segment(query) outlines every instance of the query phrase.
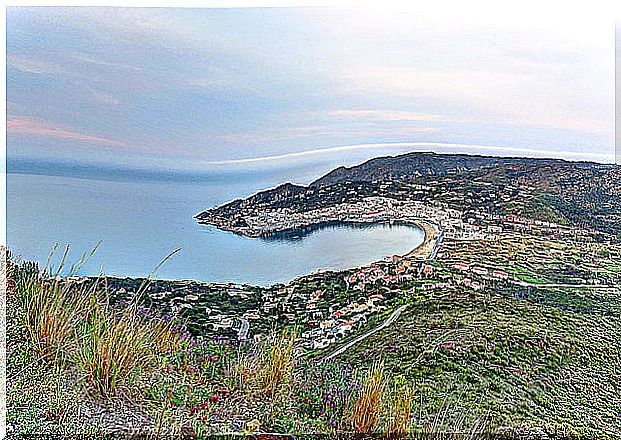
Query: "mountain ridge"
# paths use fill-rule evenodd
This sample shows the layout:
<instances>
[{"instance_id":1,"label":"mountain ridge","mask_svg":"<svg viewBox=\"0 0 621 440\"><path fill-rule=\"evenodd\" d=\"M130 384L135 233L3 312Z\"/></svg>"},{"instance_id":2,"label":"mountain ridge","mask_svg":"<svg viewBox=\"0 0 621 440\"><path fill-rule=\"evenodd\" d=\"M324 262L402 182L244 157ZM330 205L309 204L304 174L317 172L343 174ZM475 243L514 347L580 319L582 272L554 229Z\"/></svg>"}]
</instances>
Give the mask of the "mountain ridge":
<instances>
[{"instance_id":1,"label":"mountain ridge","mask_svg":"<svg viewBox=\"0 0 621 440\"><path fill-rule=\"evenodd\" d=\"M402 180L426 176L454 174L509 165L528 164L567 165L597 167L606 167L607 165L584 161L573 162L562 159L545 158L509 157L462 154L449 154L430 152L413 152L395 156L384 156L370 159L360 164L350 167L340 166L312 182L309 186L325 186L346 181L353 181Z\"/></svg>"}]
</instances>

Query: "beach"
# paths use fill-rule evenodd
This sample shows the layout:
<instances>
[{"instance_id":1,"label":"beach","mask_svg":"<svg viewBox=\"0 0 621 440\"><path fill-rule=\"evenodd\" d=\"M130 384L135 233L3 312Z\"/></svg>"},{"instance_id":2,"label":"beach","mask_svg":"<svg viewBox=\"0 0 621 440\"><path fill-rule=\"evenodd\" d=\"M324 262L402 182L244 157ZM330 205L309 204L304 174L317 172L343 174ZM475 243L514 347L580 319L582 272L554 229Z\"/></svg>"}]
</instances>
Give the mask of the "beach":
<instances>
[{"instance_id":1,"label":"beach","mask_svg":"<svg viewBox=\"0 0 621 440\"><path fill-rule=\"evenodd\" d=\"M437 240L439 236L439 232L435 226L429 222L424 220L418 220L411 222L423 229L424 233L424 238L422 243L404 256L408 258L426 259L430 258Z\"/></svg>"}]
</instances>

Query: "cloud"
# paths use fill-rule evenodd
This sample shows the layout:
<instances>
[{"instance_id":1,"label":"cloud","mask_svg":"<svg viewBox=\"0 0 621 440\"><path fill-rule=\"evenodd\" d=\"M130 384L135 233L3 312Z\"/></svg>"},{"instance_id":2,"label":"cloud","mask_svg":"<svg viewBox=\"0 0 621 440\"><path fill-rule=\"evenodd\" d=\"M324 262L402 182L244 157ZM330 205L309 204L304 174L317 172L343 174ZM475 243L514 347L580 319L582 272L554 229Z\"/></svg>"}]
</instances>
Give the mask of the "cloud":
<instances>
[{"instance_id":1,"label":"cloud","mask_svg":"<svg viewBox=\"0 0 621 440\"><path fill-rule=\"evenodd\" d=\"M66 140L77 141L91 142L104 145L113 146L122 146L126 148L127 144L118 140L91 135L87 133L81 132L66 126L47 122L37 118L19 116L17 117L9 117L6 124L7 129L7 133L12 133L54 138Z\"/></svg>"},{"instance_id":2,"label":"cloud","mask_svg":"<svg viewBox=\"0 0 621 440\"><path fill-rule=\"evenodd\" d=\"M423 127L407 126L403 127L381 126L374 126L370 127L363 125L318 125L314 126L304 126L284 128L285 129L266 132L252 132L234 133L212 136L205 136L206 140L233 144L274 142L316 137L323 138L336 138L344 136L352 137L377 136L408 136L423 133L434 133L441 130L436 127Z\"/></svg>"},{"instance_id":3,"label":"cloud","mask_svg":"<svg viewBox=\"0 0 621 440\"><path fill-rule=\"evenodd\" d=\"M343 87L357 94L381 93L397 98L409 96L441 103L444 107L459 110L463 114L458 118L450 118L454 122L480 122L570 130L609 136L613 131L612 111L614 107L612 77L594 83L592 76L570 75L554 66L532 72L511 71L508 67L505 71L490 69L469 70L465 68L452 71L426 70L407 67L371 66L354 71L342 73ZM378 112L376 116L380 117L383 112ZM391 117L390 112L383 117Z\"/></svg>"},{"instance_id":4,"label":"cloud","mask_svg":"<svg viewBox=\"0 0 621 440\"><path fill-rule=\"evenodd\" d=\"M145 70L143 68L122 63L110 62L102 60L76 52L75 52L70 55L71 59L88 64L105 67L109 67L122 70L128 70L138 72L142 72Z\"/></svg>"},{"instance_id":5,"label":"cloud","mask_svg":"<svg viewBox=\"0 0 621 440\"><path fill-rule=\"evenodd\" d=\"M392 110L355 110L341 109L328 112L327 115L331 117L343 118L372 119L384 121L437 121L443 119L443 117L439 115L420 113L416 112Z\"/></svg>"},{"instance_id":6,"label":"cloud","mask_svg":"<svg viewBox=\"0 0 621 440\"><path fill-rule=\"evenodd\" d=\"M161 151L167 161L196 159L234 159L240 155L261 156L332 145L439 140L477 144L518 144L525 146L591 150L596 153L611 144L614 113L612 70L605 38L566 40L543 29L537 32L491 26L466 26L462 23L431 23L415 14L349 16L360 11L325 9L242 10L114 8L29 8L8 14L13 38L9 38L8 51L10 115L36 115L42 119L14 120L7 124L8 131L58 139L49 149L62 155L68 139L92 143L89 153L119 157L101 146L122 146L140 162L144 151ZM106 133L125 141L108 139ZM370 149L350 150L371 153Z\"/></svg>"},{"instance_id":7,"label":"cloud","mask_svg":"<svg viewBox=\"0 0 621 440\"><path fill-rule=\"evenodd\" d=\"M61 74L63 71L61 68L54 64L47 62L26 57L14 55L7 56L7 67L26 73L41 75L53 76Z\"/></svg>"},{"instance_id":8,"label":"cloud","mask_svg":"<svg viewBox=\"0 0 621 440\"><path fill-rule=\"evenodd\" d=\"M562 150L556 151L516 147L449 143L425 142L397 142L393 143L380 143L360 144L329 147L284 154L257 157L201 162L202 165L219 166L265 164L298 160L303 160L330 155L357 152L368 150L381 150L383 154L388 154L392 151L400 154L411 151L433 151L437 153L451 153L484 154L508 156L525 156L551 158L557 158L569 160L586 160L604 162L614 162L614 154L613 149L608 153L575 152Z\"/></svg>"}]
</instances>

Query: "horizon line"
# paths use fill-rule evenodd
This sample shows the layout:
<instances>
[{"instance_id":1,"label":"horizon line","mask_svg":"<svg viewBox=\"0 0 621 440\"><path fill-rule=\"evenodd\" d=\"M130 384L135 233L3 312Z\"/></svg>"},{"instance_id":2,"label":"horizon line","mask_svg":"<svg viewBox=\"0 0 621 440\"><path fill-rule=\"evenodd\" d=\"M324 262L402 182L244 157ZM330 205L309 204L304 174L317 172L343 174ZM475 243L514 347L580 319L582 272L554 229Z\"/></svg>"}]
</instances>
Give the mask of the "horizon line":
<instances>
[{"instance_id":1,"label":"horizon line","mask_svg":"<svg viewBox=\"0 0 621 440\"><path fill-rule=\"evenodd\" d=\"M7 154L6 161L6 172L11 173L9 163L14 162L81 166L97 168L115 168L121 170L138 170L187 174L201 172L200 166L211 168L203 171L216 171L212 168L238 169L242 165L276 165L280 163L293 162L299 163L304 158L311 160L340 153L351 152L361 152L369 150L384 149L389 151L379 151L371 157L360 160L364 161L381 157L407 154L412 153L427 153L447 155L457 155L461 154L497 157L518 157L522 158L562 160L574 162L592 162L602 164L616 164L614 147L607 153L589 153L566 150L553 150L534 148L454 143L434 142L385 142L379 143L354 144L311 149L289 153L242 158L215 160L195 160L187 163L181 162L174 166L163 167L156 164L133 164L89 161L87 160L43 158L21 156L11 157ZM169 166L171 161L166 161ZM418 148L429 148L424 150Z\"/></svg>"}]
</instances>

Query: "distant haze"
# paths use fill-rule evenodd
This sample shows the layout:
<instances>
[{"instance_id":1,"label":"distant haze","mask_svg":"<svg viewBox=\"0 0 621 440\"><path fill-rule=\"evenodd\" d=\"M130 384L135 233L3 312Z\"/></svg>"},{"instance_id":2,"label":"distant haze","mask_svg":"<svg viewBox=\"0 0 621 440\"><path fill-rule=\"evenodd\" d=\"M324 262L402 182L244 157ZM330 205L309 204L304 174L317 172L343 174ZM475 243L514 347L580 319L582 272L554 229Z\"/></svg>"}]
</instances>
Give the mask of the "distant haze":
<instances>
[{"instance_id":1,"label":"distant haze","mask_svg":"<svg viewBox=\"0 0 621 440\"><path fill-rule=\"evenodd\" d=\"M571 160L614 161L614 115L615 55L612 20L595 16L569 21L560 13L551 27L544 23L520 26L451 19L440 20L411 12L372 11L358 8L266 8L224 9L124 8L56 8L12 7L7 9L7 148L10 171L62 169L75 164L186 173L220 173L261 170L295 170L303 165L306 173L298 178L307 182L339 165L353 165L374 156L419 151L565 158Z\"/></svg>"}]
</instances>

